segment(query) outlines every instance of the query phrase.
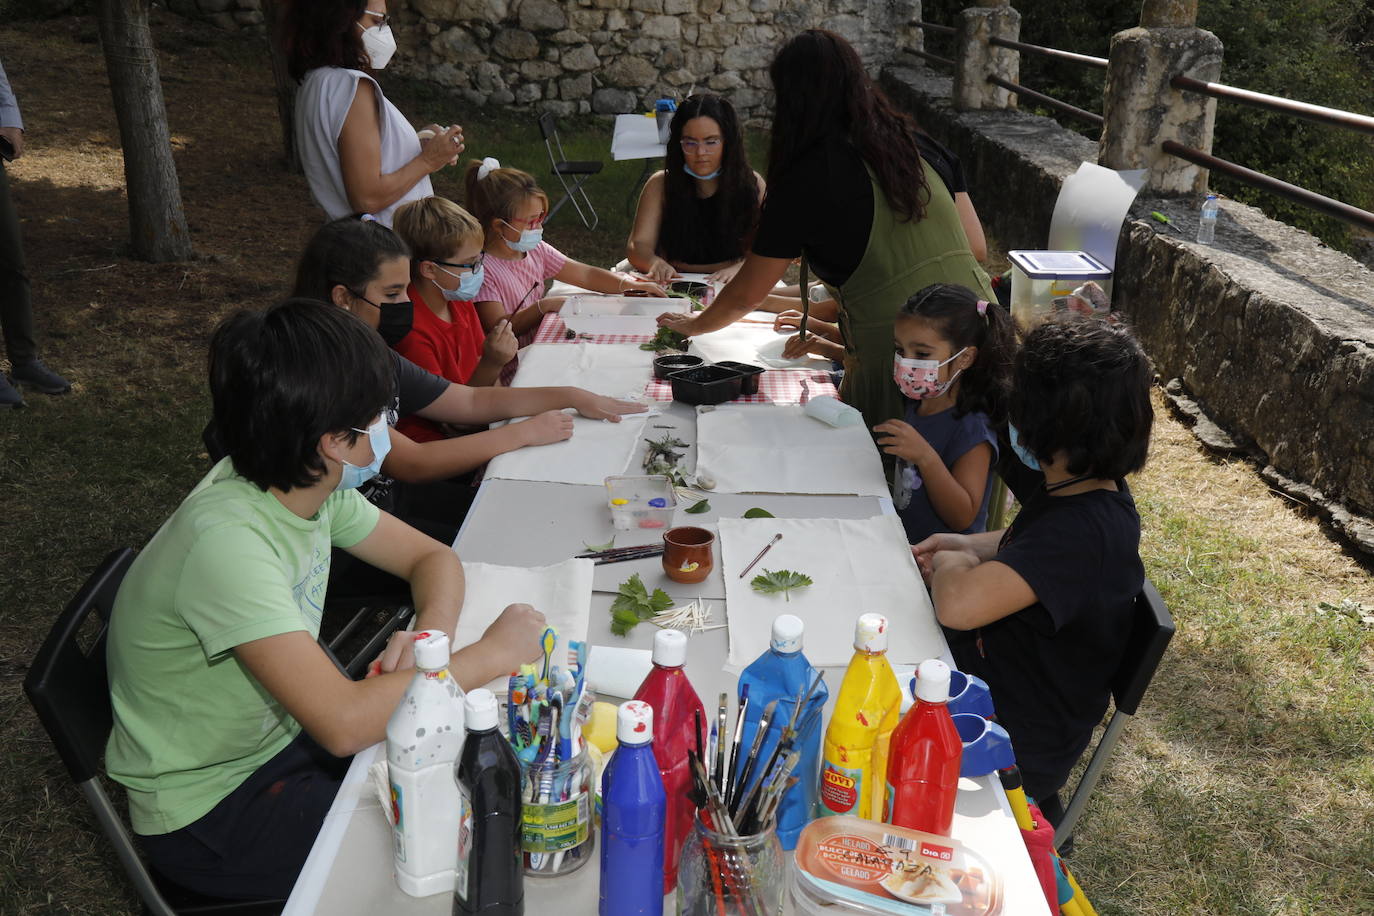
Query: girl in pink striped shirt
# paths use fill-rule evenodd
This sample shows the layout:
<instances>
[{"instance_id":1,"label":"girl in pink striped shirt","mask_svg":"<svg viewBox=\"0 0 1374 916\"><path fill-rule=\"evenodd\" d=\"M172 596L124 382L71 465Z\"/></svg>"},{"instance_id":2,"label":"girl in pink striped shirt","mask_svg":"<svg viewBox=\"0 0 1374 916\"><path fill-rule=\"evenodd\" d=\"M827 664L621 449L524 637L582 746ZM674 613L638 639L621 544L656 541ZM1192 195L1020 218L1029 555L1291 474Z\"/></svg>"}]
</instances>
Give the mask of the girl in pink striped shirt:
<instances>
[{"instance_id":1,"label":"girl in pink striped shirt","mask_svg":"<svg viewBox=\"0 0 1374 916\"><path fill-rule=\"evenodd\" d=\"M475 302L477 313L488 334L502 319L508 319L522 347L532 342L543 316L561 309L564 298L543 296L549 280L556 279L592 291L614 294L637 290L662 298L667 293L654 282L639 281L570 259L541 238L549 200L531 175L518 169L502 168L494 158L470 163L466 176L466 206L482 225L485 235L485 280ZM514 358L502 372L501 381L508 383L518 362Z\"/></svg>"}]
</instances>

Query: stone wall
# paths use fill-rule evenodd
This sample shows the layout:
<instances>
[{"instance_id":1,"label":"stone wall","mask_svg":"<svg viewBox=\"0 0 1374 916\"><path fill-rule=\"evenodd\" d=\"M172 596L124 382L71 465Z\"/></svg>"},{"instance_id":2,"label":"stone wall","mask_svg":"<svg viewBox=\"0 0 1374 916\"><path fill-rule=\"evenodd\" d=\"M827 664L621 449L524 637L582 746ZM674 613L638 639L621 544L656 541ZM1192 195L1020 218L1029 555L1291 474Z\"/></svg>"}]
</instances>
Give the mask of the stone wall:
<instances>
[{"instance_id":1,"label":"stone wall","mask_svg":"<svg viewBox=\"0 0 1374 916\"><path fill-rule=\"evenodd\" d=\"M767 113L767 66L776 48L796 31L813 26L832 28L854 41L872 67L886 63L896 48L916 38L909 23L919 18L920 0L392 0L399 51L392 68L405 75L427 79L454 90L474 103L524 106L568 114L594 112L607 114L642 110L659 97L683 98L694 88L716 90L729 98L745 118L759 119Z\"/></svg>"},{"instance_id":2,"label":"stone wall","mask_svg":"<svg viewBox=\"0 0 1374 916\"><path fill-rule=\"evenodd\" d=\"M265 31L265 21L260 0L167 0L167 5L172 11L184 16L205 20L227 31L246 30L260 33Z\"/></svg>"},{"instance_id":3,"label":"stone wall","mask_svg":"<svg viewBox=\"0 0 1374 916\"><path fill-rule=\"evenodd\" d=\"M1212 447L1253 456L1269 483L1311 504L1363 551L1374 553L1374 355L1374 272L1302 231L1269 219L1254 208L1224 200L1214 246L1195 245L1197 200L1175 197L1137 200L1119 241L1113 291L1114 305L1127 315L1174 402L1196 419L1195 433ZM883 70L883 86L933 134L960 155L976 207L989 233L1009 248L1043 248L1058 187L1084 161L1097 161L1097 145L1047 119L1019 112L955 112L949 101L952 82L907 57ZM1152 209L1167 213L1179 230L1176 234L1147 217Z\"/></svg>"}]
</instances>

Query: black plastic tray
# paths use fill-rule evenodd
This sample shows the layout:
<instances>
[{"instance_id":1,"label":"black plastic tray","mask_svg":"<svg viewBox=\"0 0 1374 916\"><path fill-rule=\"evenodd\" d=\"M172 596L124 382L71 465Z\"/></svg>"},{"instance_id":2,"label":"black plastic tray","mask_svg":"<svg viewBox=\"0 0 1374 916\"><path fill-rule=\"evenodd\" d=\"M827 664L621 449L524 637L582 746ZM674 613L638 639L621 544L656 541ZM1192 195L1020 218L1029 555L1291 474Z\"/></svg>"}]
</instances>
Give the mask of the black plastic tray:
<instances>
[{"instance_id":1,"label":"black plastic tray","mask_svg":"<svg viewBox=\"0 0 1374 916\"><path fill-rule=\"evenodd\" d=\"M731 361L721 361L713 365L730 369L739 372L742 376L741 395L748 395L757 394L759 389L759 377L766 369L755 365Z\"/></svg>"},{"instance_id":2,"label":"black plastic tray","mask_svg":"<svg viewBox=\"0 0 1374 916\"><path fill-rule=\"evenodd\" d=\"M672 372L669 376L674 400L693 405L714 405L735 399L740 395L744 376L736 371L717 364Z\"/></svg>"}]
</instances>

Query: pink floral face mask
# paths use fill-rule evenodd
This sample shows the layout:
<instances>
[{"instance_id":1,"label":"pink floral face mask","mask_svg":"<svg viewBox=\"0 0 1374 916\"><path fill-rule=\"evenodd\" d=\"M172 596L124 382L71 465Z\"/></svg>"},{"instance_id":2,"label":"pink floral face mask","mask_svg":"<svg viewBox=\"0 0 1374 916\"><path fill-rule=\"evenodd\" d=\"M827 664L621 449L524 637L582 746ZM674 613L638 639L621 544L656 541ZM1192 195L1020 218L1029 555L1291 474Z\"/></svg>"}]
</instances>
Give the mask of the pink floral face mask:
<instances>
[{"instance_id":1,"label":"pink floral face mask","mask_svg":"<svg viewBox=\"0 0 1374 916\"><path fill-rule=\"evenodd\" d=\"M900 353L894 353L894 380L904 396L913 400L921 400L938 397L946 393L963 369L955 371L942 385L938 380L939 369L961 355L968 348L963 348L944 361L903 358Z\"/></svg>"}]
</instances>

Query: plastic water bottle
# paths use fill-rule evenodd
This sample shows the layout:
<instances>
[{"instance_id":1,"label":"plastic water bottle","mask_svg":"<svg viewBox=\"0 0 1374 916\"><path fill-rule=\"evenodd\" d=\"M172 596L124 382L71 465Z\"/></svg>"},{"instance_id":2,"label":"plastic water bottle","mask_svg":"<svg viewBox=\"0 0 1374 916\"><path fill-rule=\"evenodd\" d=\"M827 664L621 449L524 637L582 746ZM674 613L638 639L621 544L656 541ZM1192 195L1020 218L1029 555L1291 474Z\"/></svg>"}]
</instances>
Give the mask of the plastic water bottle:
<instances>
[{"instance_id":1,"label":"plastic water bottle","mask_svg":"<svg viewBox=\"0 0 1374 916\"><path fill-rule=\"evenodd\" d=\"M453 781L453 767L464 745L464 696L449 671L449 637L440 631L424 631L414 636L416 673L386 727L388 769L394 819L393 846L397 884L411 896L426 896L451 889L453 880L453 852L458 832L457 791Z\"/></svg>"},{"instance_id":2,"label":"plastic water bottle","mask_svg":"<svg viewBox=\"0 0 1374 916\"><path fill-rule=\"evenodd\" d=\"M653 750L668 798L665 840L664 895L676 886L678 865L685 839L691 831L696 809L690 798L692 780L688 752L706 748L706 740L696 723L705 721L705 710L699 697L683 670L687 648L687 636L678 630L659 630L654 636L652 655L653 668L636 693L634 699L648 703L653 708L654 724Z\"/></svg>"},{"instance_id":3,"label":"plastic water bottle","mask_svg":"<svg viewBox=\"0 0 1374 916\"><path fill-rule=\"evenodd\" d=\"M629 701L618 707L616 727L618 746L603 775L603 802L599 916L663 916L664 831L667 809L667 797L653 752L653 708L643 701Z\"/></svg>"},{"instance_id":4,"label":"plastic water bottle","mask_svg":"<svg viewBox=\"0 0 1374 916\"><path fill-rule=\"evenodd\" d=\"M1196 241L1201 244L1213 244L1219 210L1219 203L1217 195L1208 195L1203 204L1201 210Z\"/></svg>"},{"instance_id":5,"label":"plastic water bottle","mask_svg":"<svg viewBox=\"0 0 1374 916\"><path fill-rule=\"evenodd\" d=\"M497 728L498 710L495 697L486 687L473 690L466 698L467 739L455 773L460 812L460 827L455 845L448 849L450 858L457 848L452 911L453 916L523 916L523 868L521 850L521 774L515 754Z\"/></svg>"},{"instance_id":6,"label":"plastic water bottle","mask_svg":"<svg viewBox=\"0 0 1374 916\"><path fill-rule=\"evenodd\" d=\"M890 760L887 773L884 821L899 826L946 836L950 835L959 779L963 745L947 706L951 676L950 667L938 659L927 659L918 668L915 691L916 702L901 721L892 735Z\"/></svg>"},{"instance_id":7,"label":"plastic water bottle","mask_svg":"<svg viewBox=\"0 0 1374 916\"><path fill-rule=\"evenodd\" d=\"M741 745L751 747L764 709L770 702L777 702L772 722L764 738L750 780L751 785L763 777L762 768L772 757L785 727L793 717L798 695L805 695L815 680L817 672L802 653L804 624L797 616L786 614L774 618L769 649L743 671L739 681L740 693L748 686L749 702ZM800 781L783 795L777 818L777 832L783 849L792 850L801 831L815 815L821 732L820 710L828 700L828 691L822 681L803 709L795 715L797 733L792 747L802 754L795 772ZM741 772L747 761L740 761Z\"/></svg>"}]
</instances>

